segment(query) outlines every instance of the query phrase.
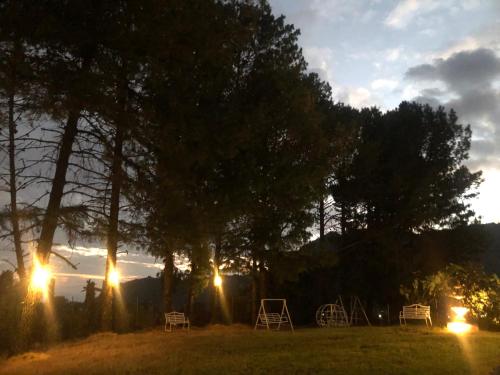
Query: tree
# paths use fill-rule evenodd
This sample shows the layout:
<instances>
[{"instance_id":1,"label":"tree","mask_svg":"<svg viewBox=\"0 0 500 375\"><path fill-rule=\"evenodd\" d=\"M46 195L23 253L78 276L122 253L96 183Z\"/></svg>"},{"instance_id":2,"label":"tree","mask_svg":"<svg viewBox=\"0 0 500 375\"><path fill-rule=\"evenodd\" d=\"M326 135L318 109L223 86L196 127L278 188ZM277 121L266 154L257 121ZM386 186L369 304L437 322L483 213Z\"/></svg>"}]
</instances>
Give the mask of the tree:
<instances>
[{"instance_id":1,"label":"tree","mask_svg":"<svg viewBox=\"0 0 500 375\"><path fill-rule=\"evenodd\" d=\"M370 189L365 189L361 197L368 207L365 214L367 227L389 227L404 231L418 231L435 226L452 226L465 223L474 215L465 200L476 195L471 189L479 184L481 172L471 173L463 163L468 157L471 133L470 127L458 124L458 119L453 109L447 114L443 108L434 111L430 106L403 102L398 109L388 112L382 117L375 113L366 113L358 162L361 174L358 183L369 183Z\"/></svg>"},{"instance_id":2,"label":"tree","mask_svg":"<svg viewBox=\"0 0 500 375\"><path fill-rule=\"evenodd\" d=\"M23 110L23 105L26 101L25 98L28 88L29 65L21 37L15 33L9 34L4 28L1 37L1 52L4 57L0 65L0 79L1 83L0 94L3 102L5 99L7 112L7 131L8 172L8 179L6 182L10 195L9 218L17 264L15 269L22 281L26 278L26 271L24 263L22 243L22 232L20 226L20 219L17 194L19 189L19 170L16 164L16 156L17 120Z\"/></svg>"},{"instance_id":3,"label":"tree","mask_svg":"<svg viewBox=\"0 0 500 375\"><path fill-rule=\"evenodd\" d=\"M471 134L469 126L461 126L453 110L447 113L442 107L436 110L419 104L403 102L398 108L384 114L374 108L350 112L351 123L347 123L352 132L352 137L341 137L353 152L346 158L340 159L334 167L332 193L336 206L340 208L340 226L344 235L340 248L339 279L346 285L363 285L357 293L366 293L367 298L375 297L382 289L389 300L396 301L397 297L394 292L409 276L414 267L408 258L408 254L414 254L415 246L414 234L437 228L452 228L469 223L474 214L467 200L475 196L474 188L480 183L481 172L471 173L463 163L467 160ZM378 277L382 272L391 276L382 278ZM358 272L353 273L353 264ZM344 132L344 126L337 126Z\"/></svg>"},{"instance_id":4,"label":"tree","mask_svg":"<svg viewBox=\"0 0 500 375\"><path fill-rule=\"evenodd\" d=\"M132 188L133 202L144 212L145 236L150 252L165 259L165 308L169 308L171 301L174 252L181 252L190 256L193 264L192 279L203 260L210 237L209 222L217 222L213 209L217 204L213 191L215 181L220 174L219 159L224 154L223 147L234 147L225 137L223 117L234 75L234 40L238 35L232 27L234 21L231 17L231 5L212 1L200 2L179 2L170 3L168 7L155 8L151 13L157 27L152 30L148 21L148 48L145 54L145 70L143 112L143 125L134 135L144 149L143 157L138 163L136 184ZM194 29L187 25L197 24Z\"/></svg>"},{"instance_id":5,"label":"tree","mask_svg":"<svg viewBox=\"0 0 500 375\"><path fill-rule=\"evenodd\" d=\"M78 123L83 112L91 110L92 90L94 86L92 68L99 38L107 33L103 30L109 25L104 18L103 6L97 2L64 2L55 1L42 4L30 2L22 2L18 12L13 16L20 21L33 19L34 31L27 42L34 49L38 64L37 81L44 94L39 96L39 107L55 121L64 121L63 130L59 143L57 158L47 205L41 225L37 254L42 263L47 263L52 252L52 244L61 211L61 202L63 198L68 167L74 141L78 131Z\"/></svg>"},{"instance_id":6,"label":"tree","mask_svg":"<svg viewBox=\"0 0 500 375\"><path fill-rule=\"evenodd\" d=\"M250 264L246 267L251 271L253 283L253 305L255 310L257 294L263 299L266 295L266 276L271 256L282 251L291 250L308 239L313 217L312 212L313 205L319 198L322 191L321 182L326 175L324 147L321 134L321 114L318 108L319 93L317 77L307 75L305 62L297 42L299 32L285 22L284 17L274 17L267 3L261 2L255 13L255 36L242 55L247 57L242 68L245 73L244 84L238 87L235 106L238 110L239 121L246 134L246 143L241 145L233 163L237 166L234 181L241 181L244 188L239 196L243 209L239 232L245 239L245 246Z\"/></svg>"}]
</instances>

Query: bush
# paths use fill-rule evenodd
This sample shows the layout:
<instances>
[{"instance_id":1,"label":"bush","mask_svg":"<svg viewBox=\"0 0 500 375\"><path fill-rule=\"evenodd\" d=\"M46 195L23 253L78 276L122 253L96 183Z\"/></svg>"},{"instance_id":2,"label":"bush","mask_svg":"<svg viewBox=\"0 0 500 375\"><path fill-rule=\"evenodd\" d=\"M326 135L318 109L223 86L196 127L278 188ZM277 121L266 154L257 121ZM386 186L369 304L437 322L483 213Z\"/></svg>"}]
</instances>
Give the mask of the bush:
<instances>
[{"instance_id":1,"label":"bush","mask_svg":"<svg viewBox=\"0 0 500 375\"><path fill-rule=\"evenodd\" d=\"M500 329L500 278L495 274L489 274L485 272L482 266L471 263L463 265L450 264L444 269L428 276L414 279L411 286L401 286L401 292L408 301L432 305L436 307L439 320L445 320L446 315L450 304L461 304L469 309L471 318L483 328ZM452 302L453 299L460 302Z\"/></svg>"}]
</instances>

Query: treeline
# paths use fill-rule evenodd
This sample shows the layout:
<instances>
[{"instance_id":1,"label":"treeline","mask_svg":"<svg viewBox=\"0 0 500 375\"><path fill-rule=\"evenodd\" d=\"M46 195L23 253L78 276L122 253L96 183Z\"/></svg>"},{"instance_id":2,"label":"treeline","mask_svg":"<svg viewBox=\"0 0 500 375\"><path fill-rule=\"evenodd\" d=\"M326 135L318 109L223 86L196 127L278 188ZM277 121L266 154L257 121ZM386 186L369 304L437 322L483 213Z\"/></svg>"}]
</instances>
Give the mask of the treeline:
<instances>
[{"instance_id":1,"label":"treeline","mask_svg":"<svg viewBox=\"0 0 500 375\"><path fill-rule=\"evenodd\" d=\"M66 230L69 240L100 239L106 243L108 254L101 297L99 325L103 330L112 328L113 292L108 276L117 266L117 254L120 244L139 246L164 261L164 309L171 310L175 256L187 257L190 265L187 313L192 312L194 297L220 269L251 275L253 305L268 294L272 265L280 265L280 258L303 245L318 227L321 242L329 230L342 234L341 248L353 246L348 237L363 230L371 250L355 261L378 259L377 270L395 270L394 278L401 281L408 277L407 255L399 244L405 235L437 227L455 227L470 222L474 215L467 202L480 180L480 173L472 173L462 164L468 157L471 134L470 127L460 125L454 112L405 102L386 114L374 108L359 110L332 101L331 88L314 73L309 73L298 42L299 31L272 12L266 1L181 0L167 1L117 1L51 0L42 2L9 0L0 2L0 92L4 190L9 196L2 215L2 239L11 241L16 257L15 270L23 283L31 271L25 262L27 241L35 241L37 258L45 265L57 254L52 247L57 228ZM291 268L281 267L281 275L298 272L323 259L320 255L314 261L302 262L300 256Z\"/></svg>"}]
</instances>

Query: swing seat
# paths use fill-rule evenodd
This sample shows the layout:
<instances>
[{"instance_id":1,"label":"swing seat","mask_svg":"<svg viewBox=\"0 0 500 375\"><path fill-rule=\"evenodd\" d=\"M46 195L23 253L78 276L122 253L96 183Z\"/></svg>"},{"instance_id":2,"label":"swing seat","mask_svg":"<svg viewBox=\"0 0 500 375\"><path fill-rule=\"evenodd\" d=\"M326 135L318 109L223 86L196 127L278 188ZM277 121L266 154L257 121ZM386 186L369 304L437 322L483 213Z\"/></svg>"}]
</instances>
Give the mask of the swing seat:
<instances>
[{"instance_id":1,"label":"swing seat","mask_svg":"<svg viewBox=\"0 0 500 375\"><path fill-rule=\"evenodd\" d=\"M280 314L276 313L267 313L265 314L261 314L259 315L260 321L261 322L259 325L273 324L288 323L288 320L286 316L281 316Z\"/></svg>"}]
</instances>

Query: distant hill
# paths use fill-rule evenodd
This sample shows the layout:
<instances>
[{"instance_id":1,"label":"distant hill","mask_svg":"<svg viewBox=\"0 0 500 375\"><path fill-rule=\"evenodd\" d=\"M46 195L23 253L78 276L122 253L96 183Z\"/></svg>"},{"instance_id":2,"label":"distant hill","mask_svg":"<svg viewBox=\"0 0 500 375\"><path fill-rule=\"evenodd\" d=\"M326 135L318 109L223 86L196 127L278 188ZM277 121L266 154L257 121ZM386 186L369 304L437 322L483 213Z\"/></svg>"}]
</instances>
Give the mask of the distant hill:
<instances>
[{"instance_id":1,"label":"distant hill","mask_svg":"<svg viewBox=\"0 0 500 375\"><path fill-rule=\"evenodd\" d=\"M463 246L465 241L473 242L470 238L476 238L467 234L468 230L485 238L478 243L471 243L470 247L473 252L478 248L484 248L484 252L479 255L479 259L483 264L486 270L500 275L500 224L490 224L473 225L458 233L451 231L443 231L429 232L422 243L425 248L424 257L432 258L436 267L449 262L452 257L454 247ZM147 277L147 278L133 280L122 284L122 296L127 305L132 306L140 305L162 312L162 280L158 278ZM224 288L231 304L243 305L244 311L234 312L244 321L249 313L248 299L243 298L250 293L250 280L249 276L233 275L225 275L224 280ZM323 247L327 250L321 250L318 239L304 246L303 251L307 256L301 259L311 264L318 263L317 257L324 257L329 249L335 250L339 247L340 239L337 233L329 233L326 237ZM188 286L187 280L175 279L173 302L173 309L177 311L183 311L186 303ZM210 303L209 289L207 287L198 297L195 302L199 306L201 311L209 309ZM440 254L436 254L436 249L440 249ZM242 298L239 304L236 298ZM443 247L448 248L443 251Z\"/></svg>"},{"instance_id":2,"label":"distant hill","mask_svg":"<svg viewBox=\"0 0 500 375\"><path fill-rule=\"evenodd\" d=\"M162 302L162 279L158 278L147 277L147 278L133 280L121 284L121 291L123 300L128 307L133 310L136 306L141 309L152 310L158 312L163 311ZM235 322L245 322L249 319L250 309L249 299L244 297L249 294L250 288L250 279L248 276L236 275L224 275L224 281L223 288L227 305L226 308L231 310L233 318ZM209 314L211 299L210 289L206 288L194 301L196 307L195 311L197 315L192 317L192 321L203 324L207 323L206 319L210 316ZM172 306L173 310L177 311L184 312L187 300L188 290L188 280L175 278L174 283L174 292Z\"/></svg>"},{"instance_id":3,"label":"distant hill","mask_svg":"<svg viewBox=\"0 0 500 375\"><path fill-rule=\"evenodd\" d=\"M454 250L458 249L478 255L473 257L482 263L486 271L494 273L500 276L500 224L490 223L467 226L465 229L432 231L428 232L423 235L415 235L414 241L419 242L422 249L421 257L425 259L424 264L431 264L438 269L447 263L457 261L454 257ZM317 254L321 248L333 251L334 252L341 247L341 238L339 234L334 232L326 233L323 243L320 243L319 238L305 245L303 249L308 249ZM346 249L351 246L347 244Z\"/></svg>"},{"instance_id":4,"label":"distant hill","mask_svg":"<svg viewBox=\"0 0 500 375\"><path fill-rule=\"evenodd\" d=\"M487 234L489 243L485 253L483 254L482 261L487 271L495 273L500 276L500 224L489 223L491 224L483 224L482 226Z\"/></svg>"}]
</instances>

